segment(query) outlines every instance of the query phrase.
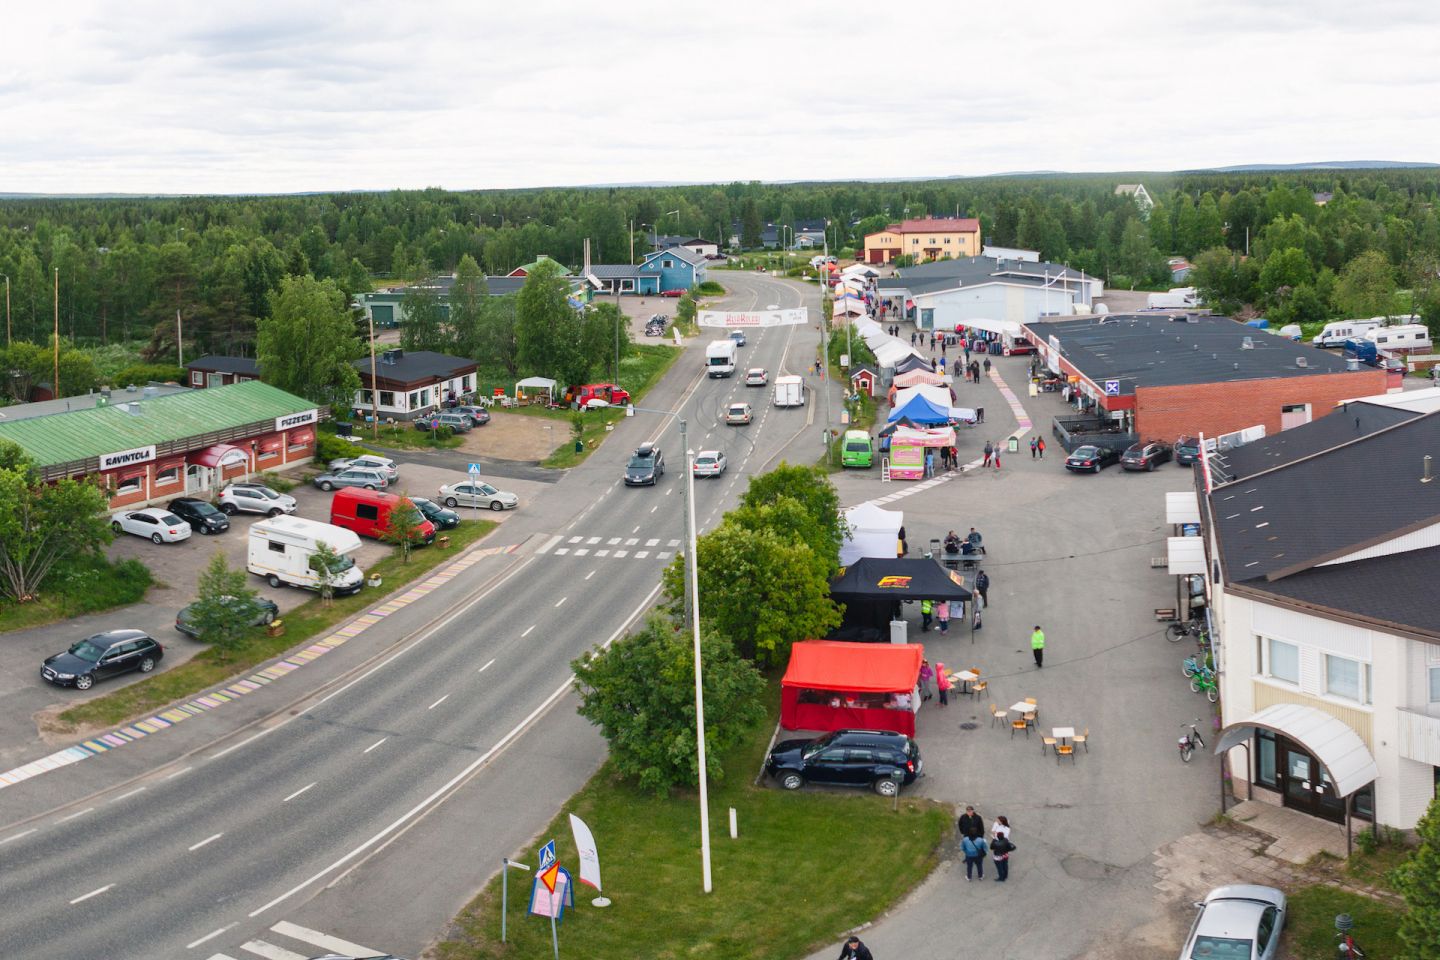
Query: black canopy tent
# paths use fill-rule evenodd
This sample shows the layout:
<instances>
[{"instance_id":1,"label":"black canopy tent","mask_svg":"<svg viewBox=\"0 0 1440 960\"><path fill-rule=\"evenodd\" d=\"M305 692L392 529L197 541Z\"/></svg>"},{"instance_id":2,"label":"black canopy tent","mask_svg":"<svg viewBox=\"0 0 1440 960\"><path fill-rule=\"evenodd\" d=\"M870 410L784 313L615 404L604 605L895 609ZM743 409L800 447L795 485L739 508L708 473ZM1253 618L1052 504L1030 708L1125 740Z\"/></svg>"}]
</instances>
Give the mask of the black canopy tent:
<instances>
[{"instance_id":1,"label":"black canopy tent","mask_svg":"<svg viewBox=\"0 0 1440 960\"><path fill-rule=\"evenodd\" d=\"M896 617L902 602L924 600L969 602L973 593L963 585L963 576L943 568L935 559L913 558L860 558L830 582L831 599L846 606L841 628L832 636L842 635L848 639L888 639L889 621Z\"/></svg>"}]
</instances>

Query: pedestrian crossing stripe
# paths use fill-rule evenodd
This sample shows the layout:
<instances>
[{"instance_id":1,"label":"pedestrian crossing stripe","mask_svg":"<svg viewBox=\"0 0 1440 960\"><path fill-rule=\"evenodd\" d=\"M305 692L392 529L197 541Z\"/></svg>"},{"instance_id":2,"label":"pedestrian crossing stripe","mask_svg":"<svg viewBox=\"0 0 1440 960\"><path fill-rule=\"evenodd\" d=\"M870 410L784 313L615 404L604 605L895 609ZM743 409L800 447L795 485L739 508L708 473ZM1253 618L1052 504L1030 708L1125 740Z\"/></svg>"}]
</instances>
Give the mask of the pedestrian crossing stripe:
<instances>
[{"instance_id":1,"label":"pedestrian crossing stripe","mask_svg":"<svg viewBox=\"0 0 1440 960\"><path fill-rule=\"evenodd\" d=\"M267 934L276 934L280 938L294 940L308 945L304 953L297 952L279 944L260 938L252 938L239 946L239 951L252 957L258 956L271 960L306 960L314 955L317 948L333 953L357 957L372 957L386 955L388 951L373 948L286 921L280 921L270 928ZM231 954L214 953L207 960L240 960Z\"/></svg>"}]
</instances>

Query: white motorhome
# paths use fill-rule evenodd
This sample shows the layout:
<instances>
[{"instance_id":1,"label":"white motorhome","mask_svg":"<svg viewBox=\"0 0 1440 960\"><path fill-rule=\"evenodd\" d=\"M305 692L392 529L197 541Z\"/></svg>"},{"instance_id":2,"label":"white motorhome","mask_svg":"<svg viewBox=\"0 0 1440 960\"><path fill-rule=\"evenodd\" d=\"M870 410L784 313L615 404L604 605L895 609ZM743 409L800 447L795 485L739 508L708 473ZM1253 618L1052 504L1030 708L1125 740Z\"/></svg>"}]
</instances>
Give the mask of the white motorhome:
<instances>
[{"instance_id":1,"label":"white motorhome","mask_svg":"<svg viewBox=\"0 0 1440 960\"><path fill-rule=\"evenodd\" d=\"M735 340L727 339L713 341L706 346L706 363L707 375L711 378L731 377L734 373L737 350Z\"/></svg>"},{"instance_id":2,"label":"white motorhome","mask_svg":"<svg viewBox=\"0 0 1440 960\"><path fill-rule=\"evenodd\" d=\"M1384 318L1371 318L1327 322L1318 335L1312 337L1312 344L1321 347L1332 347L1343 346L1347 339L1363 339L1368 332L1381 326Z\"/></svg>"},{"instance_id":3,"label":"white motorhome","mask_svg":"<svg viewBox=\"0 0 1440 960\"><path fill-rule=\"evenodd\" d=\"M340 559L340 567L331 584L336 595L357 593L363 585L364 573L354 564L353 555L362 546L358 534L334 525L291 516L282 515L258 521L250 527L246 570L265 579L272 588L288 585L318 590L321 582L310 562L321 543L327 544Z\"/></svg>"},{"instance_id":4,"label":"white motorhome","mask_svg":"<svg viewBox=\"0 0 1440 960\"><path fill-rule=\"evenodd\" d=\"M774 384L773 402L776 407L786 407L803 406L805 402L805 387L803 379L799 376L783 376L775 378Z\"/></svg>"},{"instance_id":5,"label":"white motorhome","mask_svg":"<svg viewBox=\"0 0 1440 960\"><path fill-rule=\"evenodd\" d=\"M1147 309L1183 309L1196 306L1199 302L1197 289L1193 287L1173 288L1166 293L1152 293L1147 298Z\"/></svg>"},{"instance_id":6,"label":"white motorhome","mask_svg":"<svg viewBox=\"0 0 1440 960\"><path fill-rule=\"evenodd\" d=\"M1432 340L1428 328L1423 324L1413 323L1373 328L1365 332L1364 338L1376 344L1377 349L1389 353L1428 353L1432 348Z\"/></svg>"}]
</instances>

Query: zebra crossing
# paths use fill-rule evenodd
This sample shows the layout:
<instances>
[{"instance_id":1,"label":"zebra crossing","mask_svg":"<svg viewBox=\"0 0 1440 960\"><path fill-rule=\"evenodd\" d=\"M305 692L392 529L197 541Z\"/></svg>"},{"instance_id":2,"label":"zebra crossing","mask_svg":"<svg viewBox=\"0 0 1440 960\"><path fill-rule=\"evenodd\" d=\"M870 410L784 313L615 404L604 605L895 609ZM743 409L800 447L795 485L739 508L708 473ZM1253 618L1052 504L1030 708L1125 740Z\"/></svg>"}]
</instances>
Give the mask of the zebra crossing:
<instances>
[{"instance_id":1,"label":"zebra crossing","mask_svg":"<svg viewBox=\"0 0 1440 960\"><path fill-rule=\"evenodd\" d=\"M316 950L351 957L385 960L392 956L384 951L361 945L286 921L281 921L270 928L265 936L272 936L278 943L265 939L256 938L239 945L238 951L248 957L260 957L266 960L306 960L317 955ZM207 960L241 960L241 958L224 953L214 953ZM305 952L297 952L289 948L290 941L306 944Z\"/></svg>"},{"instance_id":2,"label":"zebra crossing","mask_svg":"<svg viewBox=\"0 0 1440 960\"><path fill-rule=\"evenodd\" d=\"M651 538L635 536L628 537L574 536L557 535L552 537L536 550L537 554L583 558L628 559L655 559L663 561L671 559L681 544L681 539Z\"/></svg>"}]
</instances>

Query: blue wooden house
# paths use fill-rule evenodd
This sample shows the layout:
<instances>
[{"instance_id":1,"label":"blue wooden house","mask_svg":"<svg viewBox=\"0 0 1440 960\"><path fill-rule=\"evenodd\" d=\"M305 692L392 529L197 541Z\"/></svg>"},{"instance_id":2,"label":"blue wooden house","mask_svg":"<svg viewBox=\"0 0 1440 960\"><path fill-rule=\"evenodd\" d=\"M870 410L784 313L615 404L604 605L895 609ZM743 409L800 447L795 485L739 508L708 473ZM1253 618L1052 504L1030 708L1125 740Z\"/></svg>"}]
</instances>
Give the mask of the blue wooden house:
<instances>
[{"instance_id":1,"label":"blue wooden house","mask_svg":"<svg viewBox=\"0 0 1440 960\"><path fill-rule=\"evenodd\" d=\"M636 268L642 281L642 287L648 287L644 280L653 277L658 278L658 289L645 291L660 293L671 290L688 290L706 281L706 258L683 247L673 247L649 253Z\"/></svg>"}]
</instances>

